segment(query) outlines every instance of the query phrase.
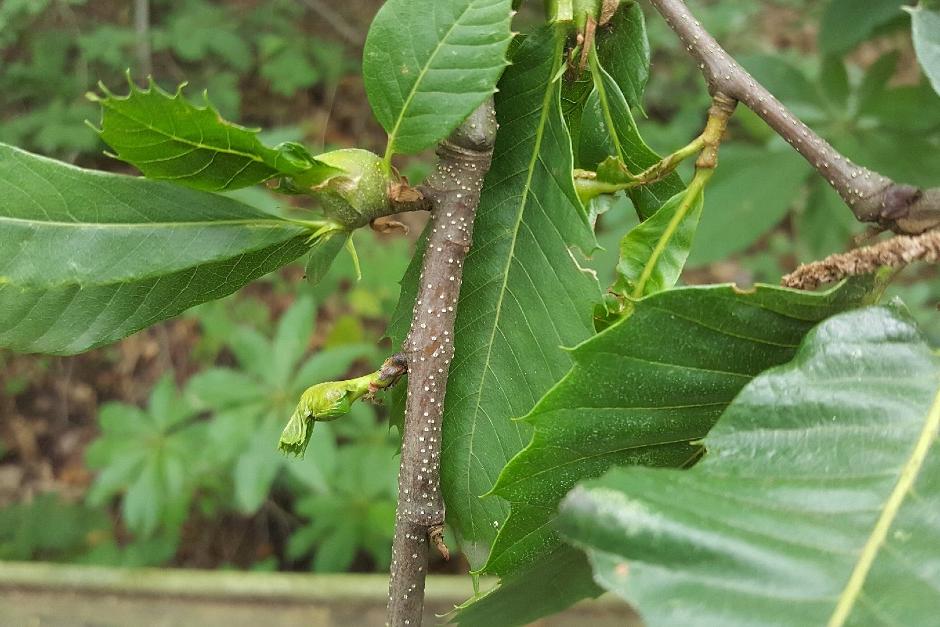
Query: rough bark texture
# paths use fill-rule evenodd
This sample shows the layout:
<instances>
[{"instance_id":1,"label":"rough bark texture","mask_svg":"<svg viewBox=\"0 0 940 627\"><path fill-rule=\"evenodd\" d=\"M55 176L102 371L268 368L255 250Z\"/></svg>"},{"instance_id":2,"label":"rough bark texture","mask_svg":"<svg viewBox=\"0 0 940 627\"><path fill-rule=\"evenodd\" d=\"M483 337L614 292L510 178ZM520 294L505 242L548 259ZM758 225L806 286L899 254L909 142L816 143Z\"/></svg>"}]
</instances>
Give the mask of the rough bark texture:
<instances>
[{"instance_id":1,"label":"rough bark texture","mask_svg":"<svg viewBox=\"0 0 940 627\"><path fill-rule=\"evenodd\" d=\"M825 259L800 266L797 270L782 279L782 285L799 289L813 289L819 285L838 281L846 277L874 273L883 267L902 267L917 261L931 262L935 263L940 261L940 231L933 231L917 236L898 236L875 245L856 249L846 253L836 254Z\"/></svg>"},{"instance_id":2,"label":"rough bark texture","mask_svg":"<svg viewBox=\"0 0 940 627\"><path fill-rule=\"evenodd\" d=\"M918 234L940 226L940 188L923 189L898 183L878 173L857 165L846 158L800 120L729 55L693 16L682 0L650 0L697 62L712 95L721 92L742 102L758 115L786 140L821 174L840 195L860 221L877 223L898 233Z\"/></svg>"},{"instance_id":3,"label":"rough bark texture","mask_svg":"<svg viewBox=\"0 0 940 627\"><path fill-rule=\"evenodd\" d=\"M399 477L399 499L393 548L389 596L388 623L393 626L421 624L429 539L447 556L441 537L444 520L444 506L440 490L439 471L441 444L441 424L448 373L453 354L453 331L464 260L471 244L474 218L484 177L489 167L496 130L495 114L491 98L468 118L438 149L438 167L421 191L430 204L431 222L410 332L402 348L408 362L408 392Z\"/></svg>"}]
</instances>

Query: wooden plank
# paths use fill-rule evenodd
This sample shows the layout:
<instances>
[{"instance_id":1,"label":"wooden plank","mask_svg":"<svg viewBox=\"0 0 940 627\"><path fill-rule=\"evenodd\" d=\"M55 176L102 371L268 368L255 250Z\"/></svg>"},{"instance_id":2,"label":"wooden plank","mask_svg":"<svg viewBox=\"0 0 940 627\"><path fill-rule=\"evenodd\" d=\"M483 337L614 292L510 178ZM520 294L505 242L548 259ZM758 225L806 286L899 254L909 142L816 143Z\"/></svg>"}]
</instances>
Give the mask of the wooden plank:
<instances>
[{"instance_id":1,"label":"wooden plank","mask_svg":"<svg viewBox=\"0 0 940 627\"><path fill-rule=\"evenodd\" d=\"M42 563L0 562L0 625L47 627L191 627L296 627L346 627L384 625L387 584L386 576L347 574L331 575L161 569L127 569ZM587 624L600 627L638 624L629 607L614 598L605 597L597 601L581 603L566 612L538 623L547 627ZM427 585L425 625L439 624L439 617L473 594L470 579L465 576L430 576ZM495 585L495 580L483 580L482 589Z\"/></svg>"}]
</instances>

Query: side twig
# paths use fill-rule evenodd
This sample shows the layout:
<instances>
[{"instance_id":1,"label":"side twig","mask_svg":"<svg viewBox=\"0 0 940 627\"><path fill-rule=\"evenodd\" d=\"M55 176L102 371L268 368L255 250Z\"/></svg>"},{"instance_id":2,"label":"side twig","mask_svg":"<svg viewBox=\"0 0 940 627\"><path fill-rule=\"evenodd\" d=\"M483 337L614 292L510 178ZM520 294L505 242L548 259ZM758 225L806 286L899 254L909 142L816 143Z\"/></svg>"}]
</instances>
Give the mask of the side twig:
<instances>
[{"instance_id":1,"label":"side twig","mask_svg":"<svg viewBox=\"0 0 940 627\"><path fill-rule=\"evenodd\" d=\"M781 282L784 286L799 289L813 289L822 284L835 282L847 277L874 273L883 267L899 268L918 261L940 263L940 231L936 230L916 236L897 236L875 245L860 248L844 253L832 255L823 260L802 265L792 273L784 277Z\"/></svg>"},{"instance_id":2,"label":"side twig","mask_svg":"<svg viewBox=\"0 0 940 627\"><path fill-rule=\"evenodd\" d=\"M408 392L399 476L399 498L392 558L387 624L396 626L421 624L429 542L448 559L448 553L443 541L444 506L439 484L441 422L449 367L453 354L454 324L464 260L471 246L473 223L485 174L489 168L496 131L496 123L492 100L487 100L437 150L439 161L436 171L420 191L430 205L431 221L410 332L402 348L408 363Z\"/></svg>"},{"instance_id":3,"label":"side twig","mask_svg":"<svg viewBox=\"0 0 940 627\"><path fill-rule=\"evenodd\" d=\"M901 234L918 234L940 226L940 187L925 189L899 183L850 161L801 121L727 53L693 16L682 0L650 0L698 63L712 94L721 92L744 103L796 149L830 184L840 195L860 221L876 223Z\"/></svg>"}]
</instances>

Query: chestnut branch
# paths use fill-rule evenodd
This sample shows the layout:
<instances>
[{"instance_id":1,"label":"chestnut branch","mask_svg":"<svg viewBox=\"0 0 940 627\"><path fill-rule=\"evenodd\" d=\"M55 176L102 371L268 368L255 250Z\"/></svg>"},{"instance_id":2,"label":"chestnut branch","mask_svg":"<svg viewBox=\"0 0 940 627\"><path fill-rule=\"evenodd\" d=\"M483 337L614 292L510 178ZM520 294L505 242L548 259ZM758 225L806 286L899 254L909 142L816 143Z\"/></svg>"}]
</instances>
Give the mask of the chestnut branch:
<instances>
[{"instance_id":1,"label":"chestnut branch","mask_svg":"<svg viewBox=\"0 0 940 627\"><path fill-rule=\"evenodd\" d=\"M410 198L398 205L430 209L431 218L410 331L402 347L408 366L407 400L399 477L399 493L389 589L388 625L421 625L429 543L448 559L448 553L443 541L444 505L440 490L441 425L449 368L454 352L453 339L457 305L464 261L471 245L473 224L484 177L489 168L496 132L496 122L492 99L488 99L438 147L438 168L420 189L420 198Z\"/></svg>"},{"instance_id":2,"label":"chestnut branch","mask_svg":"<svg viewBox=\"0 0 940 627\"><path fill-rule=\"evenodd\" d=\"M711 94L722 93L741 102L753 111L790 144L819 172L840 195L860 221L877 223L882 227L903 234L919 234L940 226L940 187L925 189L898 183L878 173L853 163L801 121L727 53L693 16L682 0L649 0L699 64Z\"/></svg>"}]
</instances>

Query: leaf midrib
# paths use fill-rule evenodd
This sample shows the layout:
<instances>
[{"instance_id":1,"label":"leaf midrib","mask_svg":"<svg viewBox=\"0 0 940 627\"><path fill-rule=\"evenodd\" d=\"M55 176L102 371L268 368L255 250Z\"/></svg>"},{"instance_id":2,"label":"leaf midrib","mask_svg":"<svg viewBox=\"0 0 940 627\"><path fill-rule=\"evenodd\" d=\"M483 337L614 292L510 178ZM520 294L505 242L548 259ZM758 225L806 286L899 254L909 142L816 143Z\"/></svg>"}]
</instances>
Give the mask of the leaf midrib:
<instances>
[{"instance_id":1,"label":"leaf midrib","mask_svg":"<svg viewBox=\"0 0 940 627\"><path fill-rule=\"evenodd\" d=\"M454 21L445 34L437 42L432 53L425 64L421 69L415 82L409 92L396 119L395 125L389 135L386 153L384 157L385 162L389 163L394 152L395 142L399 129L405 117L405 114L416 94L419 86L422 82L430 67L446 41L457 27L470 9L471 5L474 5L474 0L470 0L460 14Z\"/></svg>"},{"instance_id":2,"label":"leaf midrib","mask_svg":"<svg viewBox=\"0 0 940 627\"><path fill-rule=\"evenodd\" d=\"M124 284L137 283L166 276L172 274L200 268L204 266L236 259L271 249L273 254L296 239L304 237L303 233L282 239L254 245L250 248L242 249L236 252L227 253L223 252L210 258L206 258L191 264L169 269L153 269L133 275L110 277L105 280L80 281L71 276L66 281L39 283L20 280L12 281L7 277L0 275L0 289L7 285L14 286L18 289L34 291L48 291L73 288L77 286L81 289L98 288L105 288ZM298 257L305 254L305 250Z\"/></svg>"},{"instance_id":3,"label":"leaf midrib","mask_svg":"<svg viewBox=\"0 0 940 627\"><path fill-rule=\"evenodd\" d=\"M37 220L0 215L0 222L17 222L32 225L53 226L57 227L91 229L116 228L177 228L189 226L205 227L210 226L256 226L268 228L289 226L299 228L304 228L299 225L275 218L215 220L168 222L143 222L139 223L121 222L96 223L84 222L73 222L53 220Z\"/></svg>"},{"instance_id":4,"label":"leaf midrib","mask_svg":"<svg viewBox=\"0 0 940 627\"><path fill-rule=\"evenodd\" d=\"M888 498L861 552L850 577L839 597L838 602L828 622L826 627L842 627L847 621L860 597L864 584L907 495L910 494L928 453L940 430L940 386L910 456L902 468L898 480Z\"/></svg>"},{"instance_id":5,"label":"leaf midrib","mask_svg":"<svg viewBox=\"0 0 940 627\"><path fill-rule=\"evenodd\" d=\"M490 363L495 337L501 314L501 309L507 289L509 271L515 252L519 232L530 192L535 169L548 119L550 102L554 92L555 79L547 83L542 103L542 109L535 137L535 141L527 170L527 178L521 194L516 218L512 233L512 241L503 273L502 283L496 305L491 335L487 344L487 352L484 360L473 413L470 436L468 440L468 459L473 456L473 441L481 403L485 380L490 367ZM556 37L554 52L555 58L553 62L551 76L555 76L557 72L560 40ZM472 492L469 485L471 474L467 474L468 487L467 492L469 496Z\"/></svg>"},{"instance_id":6,"label":"leaf midrib","mask_svg":"<svg viewBox=\"0 0 940 627\"><path fill-rule=\"evenodd\" d=\"M244 152L230 148L224 148L217 146L209 145L174 134L157 127L111 105L107 107L115 114L119 115L157 134L168 138L174 141L199 149L239 156L263 164L278 173L279 169L265 158L256 154ZM265 151L276 152L259 142L259 149ZM280 155L276 154L274 163ZM107 105L104 101L102 104ZM198 109L203 111L206 109Z\"/></svg>"}]
</instances>

